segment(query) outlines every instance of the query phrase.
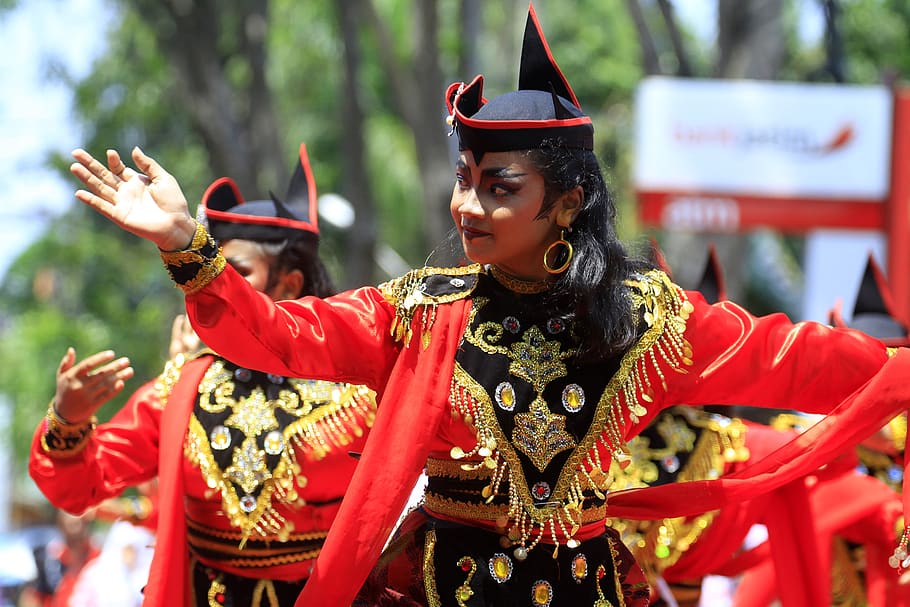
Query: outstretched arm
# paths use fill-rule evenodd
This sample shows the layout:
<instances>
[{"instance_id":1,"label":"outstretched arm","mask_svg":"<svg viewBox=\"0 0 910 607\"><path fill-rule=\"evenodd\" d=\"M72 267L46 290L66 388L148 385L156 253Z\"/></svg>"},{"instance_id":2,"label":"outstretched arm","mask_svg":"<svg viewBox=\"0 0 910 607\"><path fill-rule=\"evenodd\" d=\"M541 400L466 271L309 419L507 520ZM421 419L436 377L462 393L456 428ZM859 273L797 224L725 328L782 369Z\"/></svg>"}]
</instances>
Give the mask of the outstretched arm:
<instances>
[{"instance_id":1,"label":"outstretched arm","mask_svg":"<svg viewBox=\"0 0 910 607\"><path fill-rule=\"evenodd\" d=\"M82 149L76 149L71 153L76 161L69 169L89 189L76 191L76 198L112 221L123 229L153 242L163 251L172 251L184 248L191 242L195 231L195 222L188 209L186 199L177 181L154 160L135 146L131 155L139 171L126 167L116 150L106 151L107 166Z\"/></svg>"}]
</instances>

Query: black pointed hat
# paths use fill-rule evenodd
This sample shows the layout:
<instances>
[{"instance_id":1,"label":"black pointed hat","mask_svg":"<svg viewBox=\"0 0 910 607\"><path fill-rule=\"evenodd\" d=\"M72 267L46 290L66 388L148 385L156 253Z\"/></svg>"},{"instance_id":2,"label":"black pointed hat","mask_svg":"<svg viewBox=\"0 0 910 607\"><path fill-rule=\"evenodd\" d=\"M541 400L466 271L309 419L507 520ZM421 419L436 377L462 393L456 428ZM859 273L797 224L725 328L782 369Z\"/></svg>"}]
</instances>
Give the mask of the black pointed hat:
<instances>
[{"instance_id":1,"label":"black pointed hat","mask_svg":"<svg viewBox=\"0 0 910 607\"><path fill-rule=\"evenodd\" d=\"M471 150L477 163L486 152L498 152L538 148L547 139L559 140L566 147L593 150L593 122L581 109L575 94L553 58L538 21L532 4L529 8L522 49L518 90L500 96L488 101L483 98L483 76L478 74L470 84L458 83L451 84L446 93L446 101L453 130L458 136L460 150Z\"/></svg>"},{"instance_id":2,"label":"black pointed hat","mask_svg":"<svg viewBox=\"0 0 910 607\"><path fill-rule=\"evenodd\" d=\"M316 186L312 175L305 144L299 146L298 162L283 201L270 192L270 200L245 201L234 181L227 177L222 177L211 184L204 193L199 211L200 219L206 223L211 234L218 242L236 238L257 241L278 241L301 235L312 240L314 248L318 243L318 224Z\"/></svg>"},{"instance_id":3,"label":"black pointed hat","mask_svg":"<svg viewBox=\"0 0 910 607\"><path fill-rule=\"evenodd\" d=\"M848 323L842 318L840 306L836 306L829 314L832 326L847 327L858 329L890 346L906 346L910 341L907 329L893 314L893 300L884 273L872 254L870 253L858 292L851 321Z\"/></svg>"},{"instance_id":4,"label":"black pointed hat","mask_svg":"<svg viewBox=\"0 0 910 607\"><path fill-rule=\"evenodd\" d=\"M713 303L728 300L723 272L717 254L715 246L712 242L708 247L708 255L702 276L696 290L700 292L708 303Z\"/></svg>"}]
</instances>

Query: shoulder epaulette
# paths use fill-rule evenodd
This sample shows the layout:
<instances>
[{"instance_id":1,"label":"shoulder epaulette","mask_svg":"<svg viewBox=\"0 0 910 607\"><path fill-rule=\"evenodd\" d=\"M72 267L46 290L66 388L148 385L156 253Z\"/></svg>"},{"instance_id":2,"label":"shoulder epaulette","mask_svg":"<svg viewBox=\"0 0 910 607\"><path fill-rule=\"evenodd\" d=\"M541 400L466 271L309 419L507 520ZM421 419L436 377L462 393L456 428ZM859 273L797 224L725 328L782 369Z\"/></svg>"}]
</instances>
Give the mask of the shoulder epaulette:
<instances>
[{"instance_id":1,"label":"shoulder epaulette","mask_svg":"<svg viewBox=\"0 0 910 607\"><path fill-rule=\"evenodd\" d=\"M413 323L420 310L421 323L420 327L421 339L424 349L428 346L430 338L430 329L435 318L435 309L437 305L467 298L472 292L477 283L478 276L485 271L480 264L473 264L468 266L447 268L427 267L414 270L401 277L380 285L380 289L386 300L396 308L396 317L391 328L391 333L397 341L403 341L407 347L413 334Z\"/></svg>"}]
</instances>

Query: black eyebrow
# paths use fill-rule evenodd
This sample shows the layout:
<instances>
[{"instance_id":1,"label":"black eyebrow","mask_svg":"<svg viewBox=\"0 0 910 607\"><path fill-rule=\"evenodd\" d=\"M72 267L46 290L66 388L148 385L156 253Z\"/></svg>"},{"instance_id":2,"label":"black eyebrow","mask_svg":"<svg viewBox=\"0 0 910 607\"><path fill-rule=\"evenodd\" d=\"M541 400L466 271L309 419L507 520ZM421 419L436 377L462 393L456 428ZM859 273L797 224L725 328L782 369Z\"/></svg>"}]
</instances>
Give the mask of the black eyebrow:
<instances>
[{"instance_id":1,"label":"black eyebrow","mask_svg":"<svg viewBox=\"0 0 910 607\"><path fill-rule=\"evenodd\" d=\"M482 171L482 177L509 178L518 178L527 175L527 173L514 172L508 167L494 167L486 169Z\"/></svg>"},{"instance_id":2,"label":"black eyebrow","mask_svg":"<svg viewBox=\"0 0 910 607\"><path fill-rule=\"evenodd\" d=\"M527 175L527 173L519 172L512 172L509 167L493 167L482 170L481 178L502 178L506 179L513 178L518 178ZM469 165L463 160L459 158L456 162L456 169L463 170L467 170Z\"/></svg>"}]
</instances>

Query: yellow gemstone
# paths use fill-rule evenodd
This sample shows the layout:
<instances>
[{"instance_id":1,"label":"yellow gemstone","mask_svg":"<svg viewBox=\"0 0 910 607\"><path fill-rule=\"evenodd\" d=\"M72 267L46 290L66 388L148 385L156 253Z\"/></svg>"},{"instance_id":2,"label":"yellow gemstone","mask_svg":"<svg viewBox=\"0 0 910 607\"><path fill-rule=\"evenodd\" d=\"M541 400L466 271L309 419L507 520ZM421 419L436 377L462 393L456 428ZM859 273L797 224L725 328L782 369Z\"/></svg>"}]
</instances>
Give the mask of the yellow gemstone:
<instances>
[{"instance_id":1,"label":"yellow gemstone","mask_svg":"<svg viewBox=\"0 0 910 607\"><path fill-rule=\"evenodd\" d=\"M515 395L514 390L511 385L506 385L508 386L504 386L500 393L500 399L505 407L510 408L514 406L515 402Z\"/></svg>"},{"instance_id":2,"label":"yellow gemstone","mask_svg":"<svg viewBox=\"0 0 910 607\"><path fill-rule=\"evenodd\" d=\"M573 389L569 391L567 395L567 399L568 403L572 409L577 409L580 405L580 401L579 396L577 391Z\"/></svg>"},{"instance_id":3,"label":"yellow gemstone","mask_svg":"<svg viewBox=\"0 0 910 607\"><path fill-rule=\"evenodd\" d=\"M655 555L659 558L663 559L669 557L670 551L668 547L664 545L658 545L655 549Z\"/></svg>"},{"instance_id":4,"label":"yellow gemstone","mask_svg":"<svg viewBox=\"0 0 910 607\"><path fill-rule=\"evenodd\" d=\"M506 557L498 557L493 562L493 571L495 576L501 581L507 580L510 576L511 572L511 567Z\"/></svg>"},{"instance_id":5,"label":"yellow gemstone","mask_svg":"<svg viewBox=\"0 0 910 607\"><path fill-rule=\"evenodd\" d=\"M550 585L546 582L539 582L534 585L532 593L534 604L540 606L548 605L551 599L551 590Z\"/></svg>"},{"instance_id":6,"label":"yellow gemstone","mask_svg":"<svg viewBox=\"0 0 910 607\"><path fill-rule=\"evenodd\" d=\"M587 575L587 562L585 558L580 555L575 557L573 564L573 573L576 580L584 579Z\"/></svg>"},{"instance_id":7,"label":"yellow gemstone","mask_svg":"<svg viewBox=\"0 0 910 607\"><path fill-rule=\"evenodd\" d=\"M463 602L469 600L473 594L473 591L469 587L465 586L461 586L456 590L456 594L459 600Z\"/></svg>"}]
</instances>

